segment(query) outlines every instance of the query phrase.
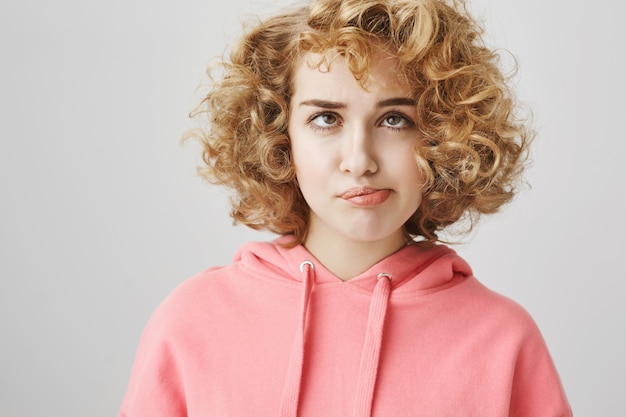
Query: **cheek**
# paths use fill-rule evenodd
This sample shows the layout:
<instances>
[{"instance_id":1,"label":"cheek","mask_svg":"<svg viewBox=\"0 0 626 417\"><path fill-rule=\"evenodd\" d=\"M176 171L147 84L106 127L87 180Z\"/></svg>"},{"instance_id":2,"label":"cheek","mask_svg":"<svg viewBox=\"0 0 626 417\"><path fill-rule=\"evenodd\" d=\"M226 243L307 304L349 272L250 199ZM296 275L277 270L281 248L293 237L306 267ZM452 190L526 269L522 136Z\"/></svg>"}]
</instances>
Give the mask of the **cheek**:
<instances>
[{"instance_id":1,"label":"cheek","mask_svg":"<svg viewBox=\"0 0 626 417\"><path fill-rule=\"evenodd\" d=\"M296 176L300 181L304 177L306 177L307 173L311 170L310 165L311 165L310 160L312 159L306 157L307 153L306 149L303 149L303 147L297 144L292 144L292 162L294 166Z\"/></svg>"},{"instance_id":2,"label":"cheek","mask_svg":"<svg viewBox=\"0 0 626 417\"><path fill-rule=\"evenodd\" d=\"M299 149L305 152L298 153L296 158L294 158L295 166L295 174L300 189L305 198L309 203L327 192L334 184L334 177L332 168L329 165L328 157L319 153L318 149L316 154L314 149L308 152L304 149Z\"/></svg>"},{"instance_id":3,"label":"cheek","mask_svg":"<svg viewBox=\"0 0 626 417\"><path fill-rule=\"evenodd\" d=\"M420 169L417 160L414 147L404 145L402 146L394 147L393 149L388 148L383 152L381 152L382 158L384 158L384 164L389 169L397 176L398 175L408 178L415 178L417 181L421 179Z\"/></svg>"},{"instance_id":4,"label":"cheek","mask_svg":"<svg viewBox=\"0 0 626 417\"><path fill-rule=\"evenodd\" d=\"M296 177L301 187L309 187L314 184L322 181L323 171L320 167L316 162L316 158L312 155L309 155L309 157L301 158L295 160L295 171Z\"/></svg>"},{"instance_id":5,"label":"cheek","mask_svg":"<svg viewBox=\"0 0 626 417\"><path fill-rule=\"evenodd\" d=\"M301 140L299 141L292 141L291 147L292 159L296 175L298 179L314 177L320 177L327 174L331 168L333 157L332 152L313 140Z\"/></svg>"},{"instance_id":6,"label":"cheek","mask_svg":"<svg viewBox=\"0 0 626 417\"><path fill-rule=\"evenodd\" d=\"M298 169L298 167L306 165L307 159L306 155L308 155L311 151L310 146L307 145L309 141L304 137L304 133L300 129L291 127L288 130L288 135L289 135L291 155L294 166Z\"/></svg>"}]
</instances>

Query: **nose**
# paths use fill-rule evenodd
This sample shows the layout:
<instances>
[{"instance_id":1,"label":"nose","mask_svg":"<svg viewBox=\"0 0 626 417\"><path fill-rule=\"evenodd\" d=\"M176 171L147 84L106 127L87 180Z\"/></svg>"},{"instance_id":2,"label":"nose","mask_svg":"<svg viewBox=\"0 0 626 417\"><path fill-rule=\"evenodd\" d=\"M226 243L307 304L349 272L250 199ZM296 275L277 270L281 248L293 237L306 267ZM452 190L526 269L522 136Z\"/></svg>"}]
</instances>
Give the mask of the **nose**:
<instances>
[{"instance_id":1,"label":"nose","mask_svg":"<svg viewBox=\"0 0 626 417\"><path fill-rule=\"evenodd\" d=\"M372 142L368 130L360 127L347 132L348 134L345 138L342 149L340 168L342 172L348 172L356 176L366 175L375 173L378 169Z\"/></svg>"}]
</instances>

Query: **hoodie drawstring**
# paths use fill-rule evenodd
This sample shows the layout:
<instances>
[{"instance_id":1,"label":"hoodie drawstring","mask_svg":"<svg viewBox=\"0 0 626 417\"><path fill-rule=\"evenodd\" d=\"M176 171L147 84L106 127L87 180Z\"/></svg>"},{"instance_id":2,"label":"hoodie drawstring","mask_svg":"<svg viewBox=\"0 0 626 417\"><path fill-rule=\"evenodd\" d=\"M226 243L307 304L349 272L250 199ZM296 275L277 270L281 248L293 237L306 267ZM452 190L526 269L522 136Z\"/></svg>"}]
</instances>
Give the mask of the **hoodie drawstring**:
<instances>
[{"instance_id":1,"label":"hoodie drawstring","mask_svg":"<svg viewBox=\"0 0 626 417\"><path fill-rule=\"evenodd\" d=\"M300 272L306 271L302 284L304 288L301 304L301 319L296 334L288 366L287 374L283 392L279 415L281 417L296 417L297 415L301 381L304 351L304 337L306 321L306 317L313 278L314 268L314 264L310 261L305 261L300 264Z\"/></svg>"},{"instance_id":2,"label":"hoodie drawstring","mask_svg":"<svg viewBox=\"0 0 626 417\"><path fill-rule=\"evenodd\" d=\"M391 274L382 273L377 276L377 282L371 298L366 333L361 355L359 373L356 389L354 417L370 417L372 404L380 355L385 317L388 305L391 285ZM304 338L308 306L314 277L314 264L310 261L303 261L300 266L300 271L306 273L303 279L303 292L301 310L301 319L296 334L289 362L279 413L279 417L297 417L304 355Z\"/></svg>"},{"instance_id":3,"label":"hoodie drawstring","mask_svg":"<svg viewBox=\"0 0 626 417\"><path fill-rule=\"evenodd\" d=\"M361 359L355 399L354 417L369 417L371 414L371 410L382 341L384 322L389 300L391 275L384 273L380 273L377 278L377 282L370 303L367 328L365 339L361 355Z\"/></svg>"}]
</instances>

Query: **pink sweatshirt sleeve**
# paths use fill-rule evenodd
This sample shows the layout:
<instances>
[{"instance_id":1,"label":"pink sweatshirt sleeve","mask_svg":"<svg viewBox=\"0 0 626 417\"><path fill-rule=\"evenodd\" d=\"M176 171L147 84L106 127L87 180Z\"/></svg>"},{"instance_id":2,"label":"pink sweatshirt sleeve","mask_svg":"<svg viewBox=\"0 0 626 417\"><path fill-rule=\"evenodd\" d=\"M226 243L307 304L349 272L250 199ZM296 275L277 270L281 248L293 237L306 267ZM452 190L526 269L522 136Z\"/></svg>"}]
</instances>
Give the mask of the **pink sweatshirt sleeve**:
<instances>
[{"instance_id":1,"label":"pink sweatshirt sleeve","mask_svg":"<svg viewBox=\"0 0 626 417\"><path fill-rule=\"evenodd\" d=\"M170 343L164 335L164 316L162 307L156 311L147 326L141 338L132 370L127 391L119 413L119 417L182 417L187 415L185 397L176 356Z\"/></svg>"},{"instance_id":2,"label":"pink sweatshirt sleeve","mask_svg":"<svg viewBox=\"0 0 626 417\"><path fill-rule=\"evenodd\" d=\"M511 392L510 409L509 417L572 417L572 411L567 399L559 376L542 335L533 323L532 333L527 337L519 350Z\"/></svg>"}]
</instances>

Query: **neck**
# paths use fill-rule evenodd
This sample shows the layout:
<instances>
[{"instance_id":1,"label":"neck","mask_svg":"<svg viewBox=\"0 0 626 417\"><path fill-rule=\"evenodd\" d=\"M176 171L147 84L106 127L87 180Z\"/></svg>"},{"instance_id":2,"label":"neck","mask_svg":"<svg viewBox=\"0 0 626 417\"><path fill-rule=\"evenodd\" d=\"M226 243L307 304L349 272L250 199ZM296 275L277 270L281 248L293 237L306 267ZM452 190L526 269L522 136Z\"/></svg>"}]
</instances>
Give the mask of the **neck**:
<instances>
[{"instance_id":1,"label":"neck","mask_svg":"<svg viewBox=\"0 0 626 417\"><path fill-rule=\"evenodd\" d=\"M324 239L314 233L310 233L305 240L304 245L308 251L312 253L322 265L340 279L346 281L366 271L383 259L397 251L406 245L404 234L400 232L384 239L375 241L356 241L344 238Z\"/></svg>"}]
</instances>

